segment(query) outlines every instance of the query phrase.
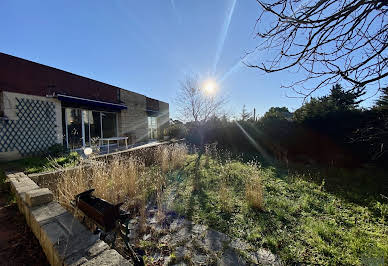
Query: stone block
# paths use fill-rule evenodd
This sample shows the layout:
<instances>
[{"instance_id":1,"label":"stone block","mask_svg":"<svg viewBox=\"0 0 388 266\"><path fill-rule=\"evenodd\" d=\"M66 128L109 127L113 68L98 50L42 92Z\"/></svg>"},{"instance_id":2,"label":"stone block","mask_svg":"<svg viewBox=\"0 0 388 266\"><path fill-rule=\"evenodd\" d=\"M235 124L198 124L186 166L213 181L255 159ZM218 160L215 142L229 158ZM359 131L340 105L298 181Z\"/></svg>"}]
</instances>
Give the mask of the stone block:
<instances>
[{"instance_id":1,"label":"stone block","mask_svg":"<svg viewBox=\"0 0 388 266\"><path fill-rule=\"evenodd\" d=\"M11 191L16 194L19 194L24 193L30 190L37 189L39 188L39 186L29 178L25 176L19 176L21 175L18 176L9 178L10 183L11 187Z\"/></svg>"},{"instance_id":2,"label":"stone block","mask_svg":"<svg viewBox=\"0 0 388 266\"><path fill-rule=\"evenodd\" d=\"M25 220L26 218L26 222L31 228L30 213L31 211L29 207L26 203L25 198L26 200L26 195L24 192L21 196L20 194L20 200L19 198L18 203L19 210L23 215L24 213Z\"/></svg>"},{"instance_id":3,"label":"stone block","mask_svg":"<svg viewBox=\"0 0 388 266\"><path fill-rule=\"evenodd\" d=\"M54 222L43 225L41 229L41 244L44 250L48 251L50 263L61 266L63 261L71 261L72 256L74 261L78 257L77 254L81 254L86 252L86 250L98 241L98 235L95 235L88 231L69 213L56 218Z\"/></svg>"},{"instance_id":4,"label":"stone block","mask_svg":"<svg viewBox=\"0 0 388 266\"><path fill-rule=\"evenodd\" d=\"M42 237L41 238L44 244L48 249L50 244L54 247L53 256L53 261L60 261L61 262L71 257L78 258L77 254L85 253L91 247L99 240L99 236L93 234L84 227L74 216L69 213L64 214L56 217L54 222L43 225L41 233Z\"/></svg>"},{"instance_id":5,"label":"stone block","mask_svg":"<svg viewBox=\"0 0 388 266\"><path fill-rule=\"evenodd\" d=\"M98 240L97 240L94 244L86 249L81 249L80 251L73 254L67 257L64 262L64 265L75 266L80 265L97 256L109 249L109 247L104 241Z\"/></svg>"},{"instance_id":6,"label":"stone block","mask_svg":"<svg viewBox=\"0 0 388 266\"><path fill-rule=\"evenodd\" d=\"M86 250L86 254L88 258L93 258L100 254L104 251L109 249L109 247L104 241L98 240L96 243Z\"/></svg>"},{"instance_id":7,"label":"stone block","mask_svg":"<svg viewBox=\"0 0 388 266\"><path fill-rule=\"evenodd\" d=\"M47 188L40 188L42 189L38 189L26 192L26 202L29 207L33 207L38 206L44 204L50 203L53 199L53 193Z\"/></svg>"},{"instance_id":8,"label":"stone block","mask_svg":"<svg viewBox=\"0 0 388 266\"><path fill-rule=\"evenodd\" d=\"M117 266L134 265L122 257L116 250L110 249L103 252L103 253L96 257L90 260L84 264L82 265L89 266L93 266L97 265L104 266L112 265Z\"/></svg>"},{"instance_id":9,"label":"stone block","mask_svg":"<svg viewBox=\"0 0 388 266\"><path fill-rule=\"evenodd\" d=\"M26 175L22 172L17 172L11 171L13 172L5 172L5 175L9 178L13 178L20 177Z\"/></svg>"},{"instance_id":10,"label":"stone block","mask_svg":"<svg viewBox=\"0 0 388 266\"><path fill-rule=\"evenodd\" d=\"M66 213L68 212L59 204L60 203L54 202L49 203L49 204L36 207L30 209L30 218L29 216L31 230L40 241L41 226L48 223L53 222L55 221L56 217L57 217Z\"/></svg>"},{"instance_id":11,"label":"stone block","mask_svg":"<svg viewBox=\"0 0 388 266\"><path fill-rule=\"evenodd\" d=\"M24 213L24 207L25 203L24 205L25 199L25 193L21 194L23 195L17 194L15 193L16 202L19 210L23 215Z\"/></svg>"}]
</instances>

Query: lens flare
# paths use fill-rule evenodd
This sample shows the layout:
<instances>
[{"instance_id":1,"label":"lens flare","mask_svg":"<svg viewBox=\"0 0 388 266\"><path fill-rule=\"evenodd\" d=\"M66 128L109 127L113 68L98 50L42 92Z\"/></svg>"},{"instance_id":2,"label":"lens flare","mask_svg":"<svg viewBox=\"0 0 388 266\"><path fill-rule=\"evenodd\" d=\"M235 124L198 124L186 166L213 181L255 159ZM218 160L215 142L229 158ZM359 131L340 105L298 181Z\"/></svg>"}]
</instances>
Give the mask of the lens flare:
<instances>
[{"instance_id":1,"label":"lens flare","mask_svg":"<svg viewBox=\"0 0 388 266\"><path fill-rule=\"evenodd\" d=\"M213 95L215 94L218 87L217 83L213 80L212 79L208 79L203 83L202 88L205 94L209 95Z\"/></svg>"}]
</instances>

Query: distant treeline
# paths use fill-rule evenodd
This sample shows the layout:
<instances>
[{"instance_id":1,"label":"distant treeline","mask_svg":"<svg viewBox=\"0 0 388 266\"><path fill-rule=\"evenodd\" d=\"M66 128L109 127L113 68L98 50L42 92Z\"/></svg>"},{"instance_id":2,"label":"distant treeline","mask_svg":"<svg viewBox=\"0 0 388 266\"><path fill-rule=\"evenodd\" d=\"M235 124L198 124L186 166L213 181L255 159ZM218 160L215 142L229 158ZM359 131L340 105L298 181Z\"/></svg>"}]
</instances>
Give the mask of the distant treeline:
<instances>
[{"instance_id":1,"label":"distant treeline","mask_svg":"<svg viewBox=\"0 0 388 266\"><path fill-rule=\"evenodd\" d=\"M303 164L340 167L358 167L369 164L384 166L384 162L388 162L388 89L384 90L382 95L372 108L364 109L359 107L361 91L344 91L340 85L335 85L327 96L316 98L312 98L293 113L285 107L272 107L259 119L252 118L244 111L240 120L230 121L225 117L215 117L204 123L200 124L188 123L184 124L178 121L173 121L165 134L175 137L186 137L188 142L198 145L202 145L216 142L218 147L227 149L234 153L251 154L258 153L266 159L280 161L287 164Z\"/></svg>"}]
</instances>

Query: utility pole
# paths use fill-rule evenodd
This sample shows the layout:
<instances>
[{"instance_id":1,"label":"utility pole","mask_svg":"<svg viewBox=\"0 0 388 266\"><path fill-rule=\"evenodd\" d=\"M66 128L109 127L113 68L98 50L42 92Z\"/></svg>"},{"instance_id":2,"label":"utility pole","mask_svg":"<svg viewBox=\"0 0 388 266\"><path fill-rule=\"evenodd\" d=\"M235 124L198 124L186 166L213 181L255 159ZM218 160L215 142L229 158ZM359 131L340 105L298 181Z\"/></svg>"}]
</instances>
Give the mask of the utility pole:
<instances>
[{"instance_id":1,"label":"utility pole","mask_svg":"<svg viewBox=\"0 0 388 266\"><path fill-rule=\"evenodd\" d=\"M256 121L256 110L254 107L253 116L253 120Z\"/></svg>"}]
</instances>

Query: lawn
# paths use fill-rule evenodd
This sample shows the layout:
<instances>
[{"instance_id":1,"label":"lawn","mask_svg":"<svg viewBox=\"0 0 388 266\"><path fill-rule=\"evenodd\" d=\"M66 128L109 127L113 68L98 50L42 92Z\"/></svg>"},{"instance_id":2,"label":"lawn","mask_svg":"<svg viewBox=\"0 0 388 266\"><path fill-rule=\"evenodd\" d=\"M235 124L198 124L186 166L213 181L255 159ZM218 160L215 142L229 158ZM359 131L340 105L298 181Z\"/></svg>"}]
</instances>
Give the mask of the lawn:
<instances>
[{"instance_id":1,"label":"lawn","mask_svg":"<svg viewBox=\"0 0 388 266\"><path fill-rule=\"evenodd\" d=\"M169 185L175 187L176 195L173 206L179 212L195 222L206 224L233 237L244 239L256 247L267 247L282 258L285 263L332 264L358 265L384 257L388 259L388 227L386 223L388 212L388 206L387 201L372 200L366 205L359 205L348 201L340 197L325 191L324 184L318 185L297 175L278 174L275 168L270 167L262 168L260 164L254 163L249 164L231 160L224 162L204 155L199 160L197 155L189 155L183 168L171 175ZM257 191L262 197L262 202L257 198L252 198L250 188L259 181L262 187L262 192ZM261 189L256 185L257 190Z\"/></svg>"}]
</instances>

